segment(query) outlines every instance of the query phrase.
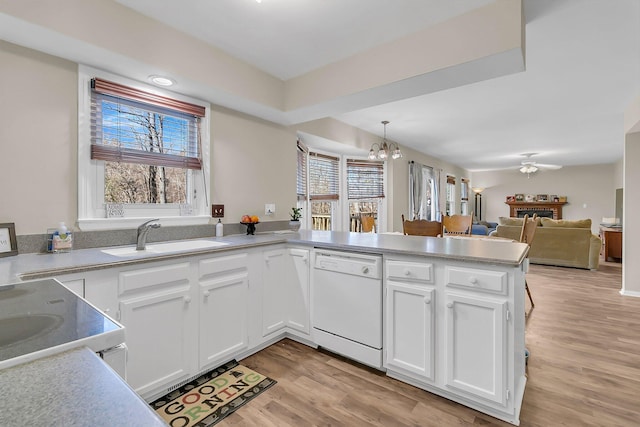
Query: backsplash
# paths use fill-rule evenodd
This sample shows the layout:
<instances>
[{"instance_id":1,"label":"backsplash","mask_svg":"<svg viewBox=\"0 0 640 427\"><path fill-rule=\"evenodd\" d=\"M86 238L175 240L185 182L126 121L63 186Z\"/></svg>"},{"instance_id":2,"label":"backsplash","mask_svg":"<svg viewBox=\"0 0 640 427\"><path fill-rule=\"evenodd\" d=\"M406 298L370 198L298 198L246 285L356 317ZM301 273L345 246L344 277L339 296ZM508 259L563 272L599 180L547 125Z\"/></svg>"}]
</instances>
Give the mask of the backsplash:
<instances>
[{"instance_id":1,"label":"backsplash","mask_svg":"<svg viewBox=\"0 0 640 427\"><path fill-rule=\"evenodd\" d=\"M119 229L115 230L87 231L73 231L74 241L73 250L101 247L128 245L136 244L136 229ZM150 232L147 238L147 243L189 239L215 237L215 224L207 224L205 225L181 226L163 226ZM47 253L47 235L42 233L37 235L17 235L18 253ZM289 221L272 221L270 222L261 222L256 228L256 233L269 232L288 229ZM246 234L246 226L239 223L224 224L224 235Z\"/></svg>"}]
</instances>

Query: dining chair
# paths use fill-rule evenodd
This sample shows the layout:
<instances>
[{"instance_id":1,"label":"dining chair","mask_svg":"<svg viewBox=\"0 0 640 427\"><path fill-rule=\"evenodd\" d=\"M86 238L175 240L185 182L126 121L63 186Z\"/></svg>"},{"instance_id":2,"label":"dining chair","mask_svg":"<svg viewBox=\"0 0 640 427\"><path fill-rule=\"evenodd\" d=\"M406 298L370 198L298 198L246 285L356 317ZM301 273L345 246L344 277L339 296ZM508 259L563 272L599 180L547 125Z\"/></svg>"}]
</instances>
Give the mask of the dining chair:
<instances>
[{"instance_id":1,"label":"dining chair","mask_svg":"<svg viewBox=\"0 0 640 427\"><path fill-rule=\"evenodd\" d=\"M534 214L530 220L527 214L523 218L523 223L521 232L520 237L520 243L526 243L530 247L534 237L537 227L538 222L537 219L537 214ZM528 284L525 276L525 289L527 293L529 299L531 303L532 308L535 307ZM527 256L528 259L528 253Z\"/></svg>"},{"instance_id":2,"label":"dining chair","mask_svg":"<svg viewBox=\"0 0 640 427\"><path fill-rule=\"evenodd\" d=\"M412 220L405 220L404 215L401 215L403 227L403 233L406 235L429 236L434 237L438 237L442 235L442 223L437 221L432 221L424 220L420 219L411 221Z\"/></svg>"},{"instance_id":3,"label":"dining chair","mask_svg":"<svg viewBox=\"0 0 640 427\"><path fill-rule=\"evenodd\" d=\"M471 233L473 218L473 213L470 215L458 215L444 216L442 220L443 230L443 235L470 235Z\"/></svg>"},{"instance_id":4,"label":"dining chair","mask_svg":"<svg viewBox=\"0 0 640 427\"><path fill-rule=\"evenodd\" d=\"M375 218L371 216L366 215L362 215L364 216L361 216L361 220L362 232L368 233L373 231L375 224Z\"/></svg>"}]
</instances>

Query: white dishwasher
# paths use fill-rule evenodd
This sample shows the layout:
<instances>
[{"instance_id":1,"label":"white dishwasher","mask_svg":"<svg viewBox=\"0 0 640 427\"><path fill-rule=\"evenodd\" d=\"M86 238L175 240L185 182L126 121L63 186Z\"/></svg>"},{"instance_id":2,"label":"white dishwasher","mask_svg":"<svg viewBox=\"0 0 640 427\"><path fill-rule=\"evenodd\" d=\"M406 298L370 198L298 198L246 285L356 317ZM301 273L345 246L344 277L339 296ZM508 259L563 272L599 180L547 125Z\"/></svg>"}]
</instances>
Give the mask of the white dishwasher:
<instances>
[{"instance_id":1,"label":"white dishwasher","mask_svg":"<svg viewBox=\"0 0 640 427\"><path fill-rule=\"evenodd\" d=\"M382 276L382 257L349 252L315 249L314 254L311 307L312 324L316 343L322 347L378 369L382 369L382 299L383 295Z\"/></svg>"}]
</instances>

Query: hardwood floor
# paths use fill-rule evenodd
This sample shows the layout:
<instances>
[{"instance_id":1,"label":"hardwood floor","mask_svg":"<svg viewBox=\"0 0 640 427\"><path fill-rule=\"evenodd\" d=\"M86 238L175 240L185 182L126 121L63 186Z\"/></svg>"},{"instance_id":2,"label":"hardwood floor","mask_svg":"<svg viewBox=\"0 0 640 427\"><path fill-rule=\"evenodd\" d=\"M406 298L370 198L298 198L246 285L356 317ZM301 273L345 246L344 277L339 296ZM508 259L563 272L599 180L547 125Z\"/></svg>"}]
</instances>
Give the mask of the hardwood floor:
<instances>
[{"instance_id":1,"label":"hardwood floor","mask_svg":"<svg viewBox=\"0 0 640 427\"><path fill-rule=\"evenodd\" d=\"M620 297L621 269L619 265L605 262L597 271L531 265L527 278L536 306L527 315L527 346L531 353L528 368L528 379L521 415L521 426L640 426L640 298ZM317 351L290 340L284 340L242 361L245 365L277 380L277 384L223 421L218 426L438 426L463 425L505 426L509 424L385 376L381 373L323 351Z\"/></svg>"}]
</instances>

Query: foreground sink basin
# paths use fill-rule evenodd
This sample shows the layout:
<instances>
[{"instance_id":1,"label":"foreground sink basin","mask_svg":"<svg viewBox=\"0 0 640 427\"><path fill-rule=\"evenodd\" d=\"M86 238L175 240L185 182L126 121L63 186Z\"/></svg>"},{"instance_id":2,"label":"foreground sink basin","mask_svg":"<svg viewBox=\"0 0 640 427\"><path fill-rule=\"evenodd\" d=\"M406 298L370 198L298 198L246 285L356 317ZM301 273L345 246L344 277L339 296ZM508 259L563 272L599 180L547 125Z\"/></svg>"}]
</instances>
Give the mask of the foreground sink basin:
<instances>
[{"instance_id":1,"label":"foreground sink basin","mask_svg":"<svg viewBox=\"0 0 640 427\"><path fill-rule=\"evenodd\" d=\"M0 319L0 348L16 344L42 335L56 328L61 324L63 319L59 316L55 315L38 314L36 315L26 315L16 316L8 318Z\"/></svg>"},{"instance_id":2,"label":"foreground sink basin","mask_svg":"<svg viewBox=\"0 0 640 427\"><path fill-rule=\"evenodd\" d=\"M161 254L175 252L206 249L229 245L228 243L208 240L185 240L183 241L179 241L159 243L148 244L145 250L139 251L133 246L122 247L102 250L103 253L110 255L123 257L144 254Z\"/></svg>"}]
</instances>

